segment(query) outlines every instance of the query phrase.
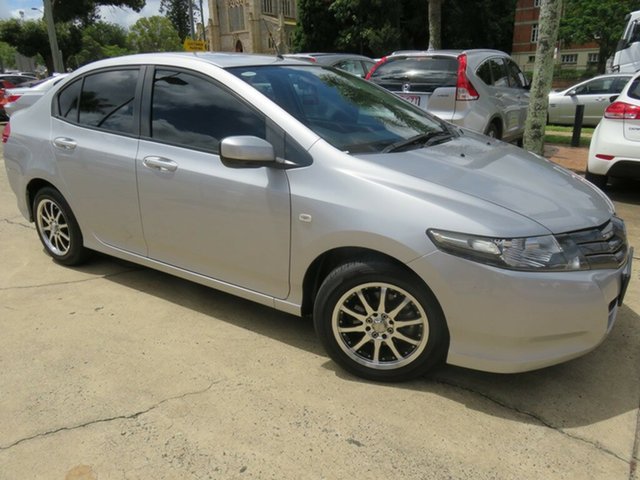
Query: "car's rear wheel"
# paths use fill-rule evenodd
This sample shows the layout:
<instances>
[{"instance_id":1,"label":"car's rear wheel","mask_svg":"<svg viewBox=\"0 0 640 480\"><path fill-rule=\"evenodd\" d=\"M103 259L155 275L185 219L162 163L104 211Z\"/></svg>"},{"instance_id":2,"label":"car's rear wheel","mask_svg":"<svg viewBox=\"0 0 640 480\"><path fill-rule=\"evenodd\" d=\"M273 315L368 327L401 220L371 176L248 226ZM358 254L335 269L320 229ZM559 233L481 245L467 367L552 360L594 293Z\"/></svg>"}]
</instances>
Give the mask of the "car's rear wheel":
<instances>
[{"instance_id":1,"label":"car's rear wheel","mask_svg":"<svg viewBox=\"0 0 640 480\"><path fill-rule=\"evenodd\" d=\"M390 263L377 261L356 261L341 266L329 274L320 287L314 307L314 322L317 333L331 358L348 371L363 378L380 381L401 381L421 375L443 361L446 351L448 334L441 309L433 294L419 278Z\"/></svg>"},{"instance_id":2,"label":"car's rear wheel","mask_svg":"<svg viewBox=\"0 0 640 480\"><path fill-rule=\"evenodd\" d=\"M585 176L586 179L599 188L602 189L606 186L607 182L608 179L606 175L602 175L594 174L588 171L586 171Z\"/></svg>"},{"instance_id":3,"label":"car's rear wheel","mask_svg":"<svg viewBox=\"0 0 640 480\"><path fill-rule=\"evenodd\" d=\"M44 187L36 194L33 208L37 232L46 252L59 263L70 266L80 264L86 259L88 252L84 247L81 231L69 205L58 191L50 187Z\"/></svg>"},{"instance_id":4,"label":"car's rear wheel","mask_svg":"<svg viewBox=\"0 0 640 480\"><path fill-rule=\"evenodd\" d=\"M496 122L494 121L490 123L485 132L485 136L486 135L492 138L501 139L500 129Z\"/></svg>"}]
</instances>

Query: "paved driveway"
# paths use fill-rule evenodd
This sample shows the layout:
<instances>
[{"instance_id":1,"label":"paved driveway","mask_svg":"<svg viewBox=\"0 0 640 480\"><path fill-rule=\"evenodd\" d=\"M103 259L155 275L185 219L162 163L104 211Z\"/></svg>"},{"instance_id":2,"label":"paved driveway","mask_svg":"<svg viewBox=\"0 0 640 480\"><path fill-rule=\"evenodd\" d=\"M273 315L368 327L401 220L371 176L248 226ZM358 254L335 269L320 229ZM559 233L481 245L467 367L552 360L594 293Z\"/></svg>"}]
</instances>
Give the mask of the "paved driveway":
<instances>
[{"instance_id":1,"label":"paved driveway","mask_svg":"<svg viewBox=\"0 0 640 480\"><path fill-rule=\"evenodd\" d=\"M33 228L18 213L1 164L0 169L0 479L370 479L637 479L640 376L640 192L637 184L620 185L611 190L636 249L635 269L627 298L611 336L595 352L567 364L519 375L495 375L448 367L428 378L404 384L373 384L347 375L324 355L309 322L157 272L101 256L83 268L64 268L53 263L44 253Z\"/></svg>"}]
</instances>

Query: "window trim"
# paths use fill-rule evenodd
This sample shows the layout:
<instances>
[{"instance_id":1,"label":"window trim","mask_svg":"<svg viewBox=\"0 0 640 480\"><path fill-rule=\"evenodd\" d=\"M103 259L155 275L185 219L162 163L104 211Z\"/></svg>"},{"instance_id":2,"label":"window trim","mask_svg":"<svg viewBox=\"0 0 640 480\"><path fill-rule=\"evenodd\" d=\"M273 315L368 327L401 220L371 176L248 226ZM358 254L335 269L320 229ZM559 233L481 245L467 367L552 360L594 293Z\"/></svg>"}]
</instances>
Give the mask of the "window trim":
<instances>
[{"instance_id":1,"label":"window trim","mask_svg":"<svg viewBox=\"0 0 640 480\"><path fill-rule=\"evenodd\" d=\"M142 91L145 67L142 65L127 65L123 66L108 67L89 71L70 81L65 83L63 87L58 90L52 98L51 111L51 115L56 119L75 126L105 133L120 135L132 138L140 138L140 116L142 97ZM138 76L134 95L133 110L132 133L114 130L83 124L79 122L80 107L79 103L84 87L86 77L88 76L115 71L124 71L126 70L138 70ZM77 82L80 82L80 95L77 100L76 111L76 118L72 121L60 115L58 101L60 94Z\"/></svg>"}]
</instances>

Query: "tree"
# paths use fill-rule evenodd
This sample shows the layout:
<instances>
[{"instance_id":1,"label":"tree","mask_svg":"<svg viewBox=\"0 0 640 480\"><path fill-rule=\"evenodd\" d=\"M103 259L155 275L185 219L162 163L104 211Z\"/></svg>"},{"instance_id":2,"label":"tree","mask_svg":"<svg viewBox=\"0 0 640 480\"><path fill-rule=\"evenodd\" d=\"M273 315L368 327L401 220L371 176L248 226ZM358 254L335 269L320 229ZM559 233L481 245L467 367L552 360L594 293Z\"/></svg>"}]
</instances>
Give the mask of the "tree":
<instances>
[{"instance_id":1,"label":"tree","mask_svg":"<svg viewBox=\"0 0 640 480\"><path fill-rule=\"evenodd\" d=\"M441 12L442 0L428 0L429 35L429 49L442 49L441 34Z\"/></svg>"},{"instance_id":2,"label":"tree","mask_svg":"<svg viewBox=\"0 0 640 480\"><path fill-rule=\"evenodd\" d=\"M17 50L12 46L5 42L0 42L0 73L4 73L6 68L16 68L16 56Z\"/></svg>"},{"instance_id":3,"label":"tree","mask_svg":"<svg viewBox=\"0 0 640 480\"><path fill-rule=\"evenodd\" d=\"M599 49L597 71L604 74L607 59L615 52L616 45L622 34L625 25L624 20L625 15L631 11L640 9L640 0L565 0L565 10L561 25L561 38L567 42L578 43L597 42Z\"/></svg>"},{"instance_id":4,"label":"tree","mask_svg":"<svg viewBox=\"0 0 640 480\"><path fill-rule=\"evenodd\" d=\"M104 58L123 55L130 53L127 41L127 31L121 26L105 22L98 22L87 27L82 31L81 50L68 61L72 66L77 67Z\"/></svg>"},{"instance_id":5,"label":"tree","mask_svg":"<svg viewBox=\"0 0 640 480\"><path fill-rule=\"evenodd\" d=\"M153 17L140 18L131 28L128 39L129 45L133 51L141 53L182 50L182 45L177 32L171 23L167 18L160 16L151 16Z\"/></svg>"},{"instance_id":6,"label":"tree","mask_svg":"<svg viewBox=\"0 0 640 480\"><path fill-rule=\"evenodd\" d=\"M562 0L542 0L541 4L539 22L539 33L530 94L530 100L524 135L524 148L540 155L543 153L545 129L547 121L548 100L553 74L553 57L559 30Z\"/></svg>"},{"instance_id":7,"label":"tree","mask_svg":"<svg viewBox=\"0 0 640 480\"><path fill-rule=\"evenodd\" d=\"M298 20L294 36L293 46L293 50L299 52L325 51L330 52L335 50L334 42L336 35L336 23L334 15L329 9L333 0L298 0L297 4Z\"/></svg>"},{"instance_id":8,"label":"tree","mask_svg":"<svg viewBox=\"0 0 640 480\"><path fill-rule=\"evenodd\" d=\"M11 19L0 22L0 41L3 41L14 47L20 54L30 57L41 55L44 60L49 72L53 72L53 62L46 26L44 21L20 21L16 19ZM69 23L56 24L56 33L60 50L66 58L77 53L81 47L81 31L79 27Z\"/></svg>"},{"instance_id":9,"label":"tree","mask_svg":"<svg viewBox=\"0 0 640 480\"><path fill-rule=\"evenodd\" d=\"M93 23L98 20L99 16L97 10L99 6L103 6L126 7L138 12L145 6L146 0L59 0L53 2L53 13L55 22L78 22L83 25L87 25Z\"/></svg>"},{"instance_id":10,"label":"tree","mask_svg":"<svg viewBox=\"0 0 640 480\"><path fill-rule=\"evenodd\" d=\"M189 14L189 2L193 0L160 0L160 13L164 14L171 22L176 30L182 42L188 37L190 36L191 20ZM195 14L200 10L192 3L192 10Z\"/></svg>"},{"instance_id":11,"label":"tree","mask_svg":"<svg viewBox=\"0 0 640 480\"><path fill-rule=\"evenodd\" d=\"M400 47L402 35L400 28L400 21L402 13L402 4L398 2L390 3L386 0L334 0L329 9L334 15L336 22L333 35L336 39L335 44L338 50L355 52L377 56L385 54Z\"/></svg>"}]
</instances>

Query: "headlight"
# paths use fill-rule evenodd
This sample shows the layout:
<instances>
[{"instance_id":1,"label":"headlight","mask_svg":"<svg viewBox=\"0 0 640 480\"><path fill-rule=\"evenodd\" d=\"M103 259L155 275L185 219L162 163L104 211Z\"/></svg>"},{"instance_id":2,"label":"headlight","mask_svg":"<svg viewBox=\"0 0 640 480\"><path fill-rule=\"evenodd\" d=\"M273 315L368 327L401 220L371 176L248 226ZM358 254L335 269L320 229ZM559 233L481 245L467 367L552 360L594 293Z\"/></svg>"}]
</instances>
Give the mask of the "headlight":
<instances>
[{"instance_id":1,"label":"headlight","mask_svg":"<svg viewBox=\"0 0 640 480\"><path fill-rule=\"evenodd\" d=\"M427 233L429 237L439 249L448 253L481 263L512 270L535 271L566 271L585 270L589 269L588 264L571 238L563 235L557 236L549 235L532 237L512 238L493 238L453 232L429 229Z\"/></svg>"}]
</instances>

